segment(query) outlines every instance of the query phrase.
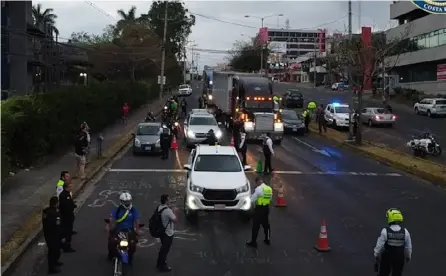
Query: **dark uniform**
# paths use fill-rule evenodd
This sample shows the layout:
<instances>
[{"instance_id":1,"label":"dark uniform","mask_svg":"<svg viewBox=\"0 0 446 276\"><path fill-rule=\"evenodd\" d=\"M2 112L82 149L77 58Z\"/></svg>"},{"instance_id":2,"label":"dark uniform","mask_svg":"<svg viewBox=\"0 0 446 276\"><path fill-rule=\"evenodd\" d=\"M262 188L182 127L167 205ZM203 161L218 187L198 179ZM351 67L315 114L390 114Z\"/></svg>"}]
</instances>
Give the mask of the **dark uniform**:
<instances>
[{"instance_id":1,"label":"dark uniform","mask_svg":"<svg viewBox=\"0 0 446 276\"><path fill-rule=\"evenodd\" d=\"M241 148L239 146L241 142L241 132L240 134L242 127L243 129L243 121L239 119L238 119L234 122L233 127L233 131L234 143L237 149Z\"/></svg>"},{"instance_id":2,"label":"dark uniform","mask_svg":"<svg viewBox=\"0 0 446 276\"><path fill-rule=\"evenodd\" d=\"M43 230L45 241L47 245L48 251L47 253L49 273L54 273L58 272L57 266L63 264L58 261L61 255L61 241L62 237L61 220L61 216L59 211L56 206L51 206L44 209L42 213L42 220ZM57 197L53 200L57 203Z\"/></svg>"},{"instance_id":3,"label":"dark uniform","mask_svg":"<svg viewBox=\"0 0 446 276\"><path fill-rule=\"evenodd\" d=\"M200 96L198 100L199 109L202 109L204 106L204 101L203 96Z\"/></svg>"},{"instance_id":4,"label":"dark uniform","mask_svg":"<svg viewBox=\"0 0 446 276\"><path fill-rule=\"evenodd\" d=\"M241 136L239 145L239 149L241 153L242 157L242 163L244 166L247 165L247 155L246 157L247 151L246 134L247 133L241 132L240 135Z\"/></svg>"},{"instance_id":5,"label":"dark uniform","mask_svg":"<svg viewBox=\"0 0 446 276\"><path fill-rule=\"evenodd\" d=\"M70 192L64 189L59 196L59 208L61 216L61 225L63 233L63 237L65 241L63 244L63 248L65 252L74 252L71 246L71 240L73 232L74 218L75 220L74 211L76 207L77 207L73 200Z\"/></svg>"},{"instance_id":6,"label":"dark uniform","mask_svg":"<svg viewBox=\"0 0 446 276\"><path fill-rule=\"evenodd\" d=\"M267 135L263 142L263 152L265 159L264 169L264 173L268 173L273 171L273 169L271 163L271 157L273 153L271 150L269 145L268 144L269 142L272 146L272 139ZM269 140L270 142L267 141Z\"/></svg>"},{"instance_id":7,"label":"dark uniform","mask_svg":"<svg viewBox=\"0 0 446 276\"><path fill-rule=\"evenodd\" d=\"M207 144L209 144L207 145L213 146L217 144L218 144L218 139L216 137L214 132L213 131L209 131L207 135L207 137L205 141L202 143Z\"/></svg>"},{"instance_id":8,"label":"dark uniform","mask_svg":"<svg viewBox=\"0 0 446 276\"><path fill-rule=\"evenodd\" d=\"M309 126L311 119L311 115L309 110L307 110L309 109L305 110L303 114L305 127L306 132L309 133Z\"/></svg>"},{"instance_id":9,"label":"dark uniform","mask_svg":"<svg viewBox=\"0 0 446 276\"><path fill-rule=\"evenodd\" d=\"M181 106L182 112L186 118L187 114L187 102L184 98L181 102Z\"/></svg>"},{"instance_id":10,"label":"dark uniform","mask_svg":"<svg viewBox=\"0 0 446 276\"><path fill-rule=\"evenodd\" d=\"M255 207L254 211L253 218L252 234L251 239L247 244L248 246L255 247L257 246L257 236L261 225L263 227L265 236L264 242L269 245L270 243L270 235L269 212L269 206L271 202L273 193L272 188L264 183L263 183L257 187L251 197L251 201L254 203L255 201Z\"/></svg>"},{"instance_id":11,"label":"dark uniform","mask_svg":"<svg viewBox=\"0 0 446 276\"><path fill-rule=\"evenodd\" d=\"M163 131L160 135L160 142L162 153L162 159L168 159L169 155L169 151L171 140L171 136L168 131L167 129L163 129Z\"/></svg>"},{"instance_id":12,"label":"dark uniform","mask_svg":"<svg viewBox=\"0 0 446 276\"><path fill-rule=\"evenodd\" d=\"M321 134L323 129L325 133L327 132L326 119L325 121L324 112L324 108L322 105L317 109L316 114L316 119L318 123L319 130L319 134Z\"/></svg>"}]
</instances>

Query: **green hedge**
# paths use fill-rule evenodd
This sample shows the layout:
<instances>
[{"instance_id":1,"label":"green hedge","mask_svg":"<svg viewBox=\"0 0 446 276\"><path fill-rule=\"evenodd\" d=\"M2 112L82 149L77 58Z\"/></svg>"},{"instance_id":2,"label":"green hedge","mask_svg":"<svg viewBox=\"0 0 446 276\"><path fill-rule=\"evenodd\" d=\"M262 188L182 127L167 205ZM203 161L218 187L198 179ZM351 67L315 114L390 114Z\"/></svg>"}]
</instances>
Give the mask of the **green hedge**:
<instances>
[{"instance_id":1,"label":"green hedge","mask_svg":"<svg viewBox=\"0 0 446 276\"><path fill-rule=\"evenodd\" d=\"M121 108L125 101L130 105L131 111L158 96L158 87L145 83L120 83L104 83L83 87L85 86L64 88L48 93L14 97L2 102L1 107L1 139L1 146L2 178L7 175L10 170L28 166L32 164L41 157L54 153L58 149L71 146L81 123L86 120L94 133L114 122L122 115Z\"/></svg>"}]
</instances>

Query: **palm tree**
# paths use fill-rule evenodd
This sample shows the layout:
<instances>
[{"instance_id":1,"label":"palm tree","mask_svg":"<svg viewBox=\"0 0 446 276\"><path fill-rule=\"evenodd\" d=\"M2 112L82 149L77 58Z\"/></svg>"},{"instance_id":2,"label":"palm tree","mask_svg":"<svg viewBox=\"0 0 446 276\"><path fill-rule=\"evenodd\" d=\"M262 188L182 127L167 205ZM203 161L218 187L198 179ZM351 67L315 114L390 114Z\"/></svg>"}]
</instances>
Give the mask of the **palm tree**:
<instances>
[{"instance_id":1,"label":"palm tree","mask_svg":"<svg viewBox=\"0 0 446 276\"><path fill-rule=\"evenodd\" d=\"M41 4L40 3L32 7L32 15L34 20L34 24L38 27L45 26L45 25L49 27L49 29L51 36L54 34L57 42L57 39L59 34L59 30L55 27L57 16L53 12L55 11L51 8L48 8L44 10L43 9Z\"/></svg>"},{"instance_id":2,"label":"palm tree","mask_svg":"<svg viewBox=\"0 0 446 276\"><path fill-rule=\"evenodd\" d=\"M117 22L115 30L115 35L117 36L122 33L123 30L129 26L133 25L139 22L139 18L137 18L136 13L136 7L134 6L133 5L127 13L122 9L118 10L117 12L121 19Z\"/></svg>"}]
</instances>

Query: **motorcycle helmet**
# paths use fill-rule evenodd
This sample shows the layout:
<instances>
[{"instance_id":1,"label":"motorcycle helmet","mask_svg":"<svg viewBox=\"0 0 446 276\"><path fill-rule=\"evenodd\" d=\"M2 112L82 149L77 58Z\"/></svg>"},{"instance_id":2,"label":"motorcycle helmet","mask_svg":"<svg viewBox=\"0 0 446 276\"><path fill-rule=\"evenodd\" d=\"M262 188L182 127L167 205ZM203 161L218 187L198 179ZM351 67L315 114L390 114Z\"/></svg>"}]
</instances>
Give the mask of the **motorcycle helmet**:
<instances>
[{"instance_id":1,"label":"motorcycle helmet","mask_svg":"<svg viewBox=\"0 0 446 276\"><path fill-rule=\"evenodd\" d=\"M126 192L122 193L121 193L120 197L119 197L121 205L126 209L129 210L132 208L132 197L130 193Z\"/></svg>"},{"instance_id":2,"label":"motorcycle helmet","mask_svg":"<svg viewBox=\"0 0 446 276\"><path fill-rule=\"evenodd\" d=\"M388 224L401 223L403 223L403 217L402 213L399 209L395 208L392 208L388 210L387 209L386 216Z\"/></svg>"}]
</instances>

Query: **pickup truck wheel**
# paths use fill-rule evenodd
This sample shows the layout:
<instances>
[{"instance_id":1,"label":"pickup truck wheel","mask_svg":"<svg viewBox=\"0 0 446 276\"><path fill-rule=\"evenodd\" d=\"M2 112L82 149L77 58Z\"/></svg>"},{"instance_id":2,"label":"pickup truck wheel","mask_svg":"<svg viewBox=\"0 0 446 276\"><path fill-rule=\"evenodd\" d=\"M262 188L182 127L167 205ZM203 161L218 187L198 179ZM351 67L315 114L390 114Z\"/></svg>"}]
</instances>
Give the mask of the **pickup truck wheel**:
<instances>
[{"instance_id":1,"label":"pickup truck wheel","mask_svg":"<svg viewBox=\"0 0 446 276\"><path fill-rule=\"evenodd\" d=\"M368 125L369 127L373 127L373 123L372 120L368 120Z\"/></svg>"},{"instance_id":2,"label":"pickup truck wheel","mask_svg":"<svg viewBox=\"0 0 446 276\"><path fill-rule=\"evenodd\" d=\"M416 107L415 109L415 113L418 115L420 115L419 109Z\"/></svg>"},{"instance_id":3,"label":"pickup truck wheel","mask_svg":"<svg viewBox=\"0 0 446 276\"><path fill-rule=\"evenodd\" d=\"M433 116L430 110L427 110L427 116L432 118Z\"/></svg>"}]
</instances>

